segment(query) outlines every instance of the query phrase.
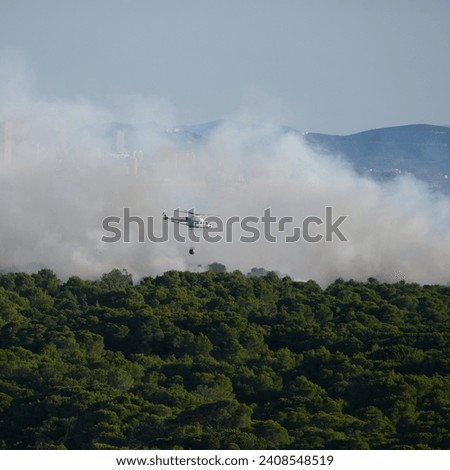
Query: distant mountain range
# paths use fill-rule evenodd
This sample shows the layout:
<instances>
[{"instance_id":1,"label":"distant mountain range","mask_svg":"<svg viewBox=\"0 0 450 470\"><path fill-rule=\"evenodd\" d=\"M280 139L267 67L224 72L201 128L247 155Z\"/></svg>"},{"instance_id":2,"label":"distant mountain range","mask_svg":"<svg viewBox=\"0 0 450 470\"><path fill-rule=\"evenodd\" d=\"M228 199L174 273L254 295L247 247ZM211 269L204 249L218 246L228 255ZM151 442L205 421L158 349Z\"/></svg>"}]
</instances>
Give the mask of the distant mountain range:
<instances>
[{"instance_id":1,"label":"distant mountain range","mask_svg":"<svg viewBox=\"0 0 450 470\"><path fill-rule=\"evenodd\" d=\"M411 174L427 183L430 189L450 195L450 127L424 124L415 124L369 130L349 135L333 135L318 133L302 133L290 127L274 127L266 128L256 125L217 120L202 124L172 127L168 129L153 129L168 139L178 148L189 149L207 142L222 125L229 125L238 132L242 131L246 145L252 146L265 145L285 134L295 134L302 138L315 151L347 159L360 174L381 181L388 181L399 175ZM128 124L113 123L109 129L108 138L117 152L123 152L123 148L141 148L138 129Z\"/></svg>"},{"instance_id":2,"label":"distant mountain range","mask_svg":"<svg viewBox=\"0 0 450 470\"><path fill-rule=\"evenodd\" d=\"M424 124L407 125L369 130L351 135L333 135L317 133L303 133L288 127L281 127L275 132L279 135L287 133L294 133L302 136L307 144L315 150L331 155L338 155L349 160L360 174L382 181L389 180L398 175L410 173L422 180L426 181L431 189L450 194L450 127ZM166 131L171 140L178 145L187 145L200 143L207 140L224 121L214 121L208 123L192 126L180 126Z\"/></svg>"},{"instance_id":3,"label":"distant mountain range","mask_svg":"<svg viewBox=\"0 0 450 470\"><path fill-rule=\"evenodd\" d=\"M432 189L450 193L450 127L421 124L416 124L394 127L376 129L346 136L341 136L313 133L308 133L304 135L305 140L311 147L329 154L339 154L351 161L358 172L382 180L386 180L401 174L410 173L427 182Z\"/></svg>"}]
</instances>

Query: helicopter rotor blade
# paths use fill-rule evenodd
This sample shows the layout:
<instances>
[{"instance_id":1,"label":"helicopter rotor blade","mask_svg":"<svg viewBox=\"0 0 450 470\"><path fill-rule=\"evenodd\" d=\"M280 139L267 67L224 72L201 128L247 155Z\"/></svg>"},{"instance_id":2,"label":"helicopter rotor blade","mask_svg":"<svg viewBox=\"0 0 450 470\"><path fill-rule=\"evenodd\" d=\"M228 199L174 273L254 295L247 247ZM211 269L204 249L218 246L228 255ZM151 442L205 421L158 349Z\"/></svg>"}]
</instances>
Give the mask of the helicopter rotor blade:
<instances>
[{"instance_id":1,"label":"helicopter rotor blade","mask_svg":"<svg viewBox=\"0 0 450 470\"><path fill-rule=\"evenodd\" d=\"M189 214L193 216L217 216L217 214L213 214L203 213L194 212L193 210L184 210L180 209L179 208L178 213L184 213ZM176 210L175 212L177 212Z\"/></svg>"}]
</instances>

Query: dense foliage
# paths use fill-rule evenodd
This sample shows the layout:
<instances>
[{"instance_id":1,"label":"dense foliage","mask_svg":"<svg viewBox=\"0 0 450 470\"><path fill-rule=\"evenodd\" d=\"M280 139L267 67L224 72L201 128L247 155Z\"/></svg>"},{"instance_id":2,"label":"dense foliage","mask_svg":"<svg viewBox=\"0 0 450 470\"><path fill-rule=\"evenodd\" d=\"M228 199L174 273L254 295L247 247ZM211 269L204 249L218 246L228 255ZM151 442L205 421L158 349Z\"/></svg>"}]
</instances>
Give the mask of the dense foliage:
<instances>
[{"instance_id":1,"label":"dense foliage","mask_svg":"<svg viewBox=\"0 0 450 470\"><path fill-rule=\"evenodd\" d=\"M63 284L49 269L35 274L11 273L0 276L0 447L11 449L101 449L122 448L249 449L450 448L450 287L401 283L387 284L371 279L367 283L337 280L324 290L313 281L297 282L270 273L263 277L209 271L205 273L169 272L155 278L147 277L134 287L129 274L115 270L95 282L73 277Z\"/></svg>"}]
</instances>

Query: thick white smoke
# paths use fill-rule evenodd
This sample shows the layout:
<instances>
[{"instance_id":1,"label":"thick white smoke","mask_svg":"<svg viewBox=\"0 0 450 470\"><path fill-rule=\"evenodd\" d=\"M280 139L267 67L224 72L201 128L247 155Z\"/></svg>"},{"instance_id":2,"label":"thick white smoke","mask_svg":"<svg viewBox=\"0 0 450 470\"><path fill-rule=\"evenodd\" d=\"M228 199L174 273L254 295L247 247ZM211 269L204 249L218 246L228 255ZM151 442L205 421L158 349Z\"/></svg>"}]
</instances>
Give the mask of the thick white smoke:
<instances>
[{"instance_id":1,"label":"thick white smoke","mask_svg":"<svg viewBox=\"0 0 450 470\"><path fill-rule=\"evenodd\" d=\"M0 138L0 270L34 270L45 265L62 277L77 275L93 278L116 267L128 269L136 278L157 274L169 269L198 269L213 262L224 263L228 270L238 269L245 272L256 266L278 271L298 279L314 279L324 285L338 277L364 280L371 276L391 281L402 279L424 283L448 283L450 276L450 201L442 196L430 193L423 184L409 177L402 177L391 183L381 184L358 176L344 160L316 154L296 134L284 134L267 123L251 126L237 118L216 128L208 140L177 146L163 129L174 124L167 112L161 122L162 103L154 100L132 101L132 111L125 120L134 126L128 133L110 125L124 118L82 100L64 101L36 99L24 77L28 72L15 65L13 76L10 62L0 64L0 119L2 128ZM195 257L187 254L192 242L137 243L137 223L132 224L131 242L104 243L101 237L110 236L101 225L107 216L123 217L123 208L129 208L132 216L154 217L156 235L161 232L161 213L164 207L169 212L178 207L216 214L225 222L232 216L252 216L261 218L268 207L275 217L292 217L295 222L287 224L283 234L273 222L271 232L277 241L239 242L239 235L251 235L234 226L232 242L209 243L203 239L197 244ZM348 241L344 242L334 235L332 241L286 243L285 238L309 216L325 218L326 207L333 207L333 220L343 215L348 216L339 228ZM313 226L310 234L324 234L325 225ZM258 226L263 236L263 223Z\"/></svg>"}]
</instances>

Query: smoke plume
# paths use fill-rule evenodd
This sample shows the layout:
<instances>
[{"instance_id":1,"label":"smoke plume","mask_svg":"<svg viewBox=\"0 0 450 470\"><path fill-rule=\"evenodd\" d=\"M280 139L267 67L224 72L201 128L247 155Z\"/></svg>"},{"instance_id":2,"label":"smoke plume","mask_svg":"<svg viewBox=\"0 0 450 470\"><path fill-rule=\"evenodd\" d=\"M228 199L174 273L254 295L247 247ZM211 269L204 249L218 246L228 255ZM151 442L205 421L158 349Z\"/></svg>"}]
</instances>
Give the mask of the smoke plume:
<instances>
[{"instance_id":1,"label":"smoke plume","mask_svg":"<svg viewBox=\"0 0 450 470\"><path fill-rule=\"evenodd\" d=\"M224 263L229 271L237 269L247 273L254 266L277 271L297 279L313 279L324 285L339 277L365 280L370 276L389 281L404 280L425 283L447 283L449 279L450 241L450 201L443 196L432 193L420 182L409 176L384 184L360 177L344 159L315 153L298 134L281 132L280 128L248 110L243 114L214 127L207 139L176 140L183 132L176 132L172 109L165 112L162 101L149 98L130 98L128 112L117 114L82 99L67 101L37 98L27 78L29 72L23 63L0 62L0 270L34 270L44 267L52 268L63 279L71 275L93 278L116 267L128 269L136 279L174 269L200 270L212 262ZM261 239L251 244L238 241L243 230L234 224L233 241L216 243L169 240L164 243L138 242L135 223L130 242L104 243L101 238L107 235L101 222L108 216L122 217L124 207L144 220L153 216L155 234L162 231L161 210L190 209L219 216L225 222L232 216L261 218L268 207L276 218L293 217L283 234L275 222L271 228L277 242ZM326 207L332 207L335 218L347 216L340 228L347 241L334 236L331 241L286 243L285 239L306 217L325 218ZM324 226L316 225L312 233L323 233ZM122 112L128 101L121 97ZM195 245L195 256L187 253ZM256 224L263 236L263 225Z\"/></svg>"}]
</instances>

